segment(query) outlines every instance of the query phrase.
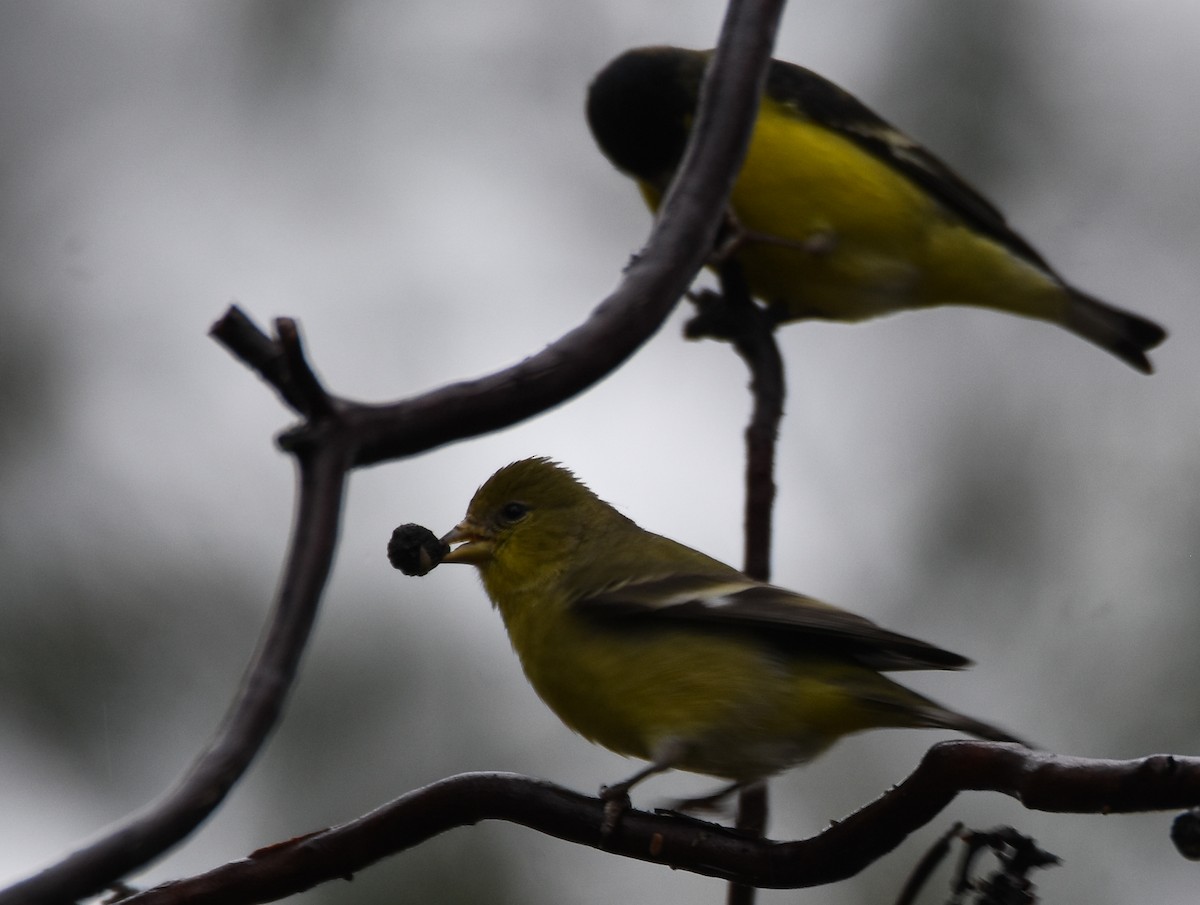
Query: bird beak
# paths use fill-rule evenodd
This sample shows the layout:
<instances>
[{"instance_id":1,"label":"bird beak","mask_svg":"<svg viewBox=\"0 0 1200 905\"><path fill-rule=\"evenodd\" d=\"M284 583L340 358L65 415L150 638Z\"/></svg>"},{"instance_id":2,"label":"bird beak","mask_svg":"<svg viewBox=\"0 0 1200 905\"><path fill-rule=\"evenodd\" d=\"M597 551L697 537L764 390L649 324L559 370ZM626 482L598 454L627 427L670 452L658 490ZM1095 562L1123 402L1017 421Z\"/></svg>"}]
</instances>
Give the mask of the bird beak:
<instances>
[{"instance_id":1,"label":"bird beak","mask_svg":"<svg viewBox=\"0 0 1200 905\"><path fill-rule=\"evenodd\" d=\"M441 539L441 543L453 548L441 561L443 563L459 563L481 565L490 560L493 552L493 544L490 534L467 519L461 522Z\"/></svg>"}]
</instances>

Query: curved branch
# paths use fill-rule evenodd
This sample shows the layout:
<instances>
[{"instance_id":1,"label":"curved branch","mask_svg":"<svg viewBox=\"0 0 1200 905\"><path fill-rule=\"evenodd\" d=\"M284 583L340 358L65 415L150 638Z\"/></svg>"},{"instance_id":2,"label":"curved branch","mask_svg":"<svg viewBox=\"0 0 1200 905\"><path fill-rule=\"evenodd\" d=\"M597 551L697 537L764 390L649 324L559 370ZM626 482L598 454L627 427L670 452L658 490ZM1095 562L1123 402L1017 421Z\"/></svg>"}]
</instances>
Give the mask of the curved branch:
<instances>
[{"instance_id":1,"label":"curved branch","mask_svg":"<svg viewBox=\"0 0 1200 905\"><path fill-rule=\"evenodd\" d=\"M681 168L661 207L646 248L629 267L619 287L599 305L585 323L519 364L484 378L453 384L412 399L379 406L357 406L348 416L362 442L355 464L361 466L417 453L453 441L499 429L558 405L606 376L642 345L660 326L710 256L732 185L746 151L784 0L734 0L729 5L720 40L702 90L696 123Z\"/></svg>"},{"instance_id":2,"label":"curved branch","mask_svg":"<svg viewBox=\"0 0 1200 905\"><path fill-rule=\"evenodd\" d=\"M854 875L899 845L910 833L932 820L962 791L993 791L1016 798L1033 810L1076 813L1114 813L1181 808L1200 803L1200 759L1158 755L1129 762L1056 757L1012 745L958 741L935 744L906 780L870 804L810 839L785 843L749 837L734 830L674 814L627 811L612 834L602 835L603 802L542 782L510 774L463 774L412 792L348 824L280 843L199 876L167 883L127 899L128 905L191 905L271 902L329 880L345 878L386 856L410 848L449 829L489 819L507 820L568 841L642 860L763 888L798 888L829 884Z\"/></svg>"},{"instance_id":3,"label":"curved branch","mask_svg":"<svg viewBox=\"0 0 1200 905\"><path fill-rule=\"evenodd\" d=\"M266 629L228 714L210 742L172 789L141 812L135 813L94 843L75 852L41 872L0 892L0 905L29 905L33 903L67 903L95 893L153 860L188 836L221 802L252 761L279 717L285 695L295 676L332 563L346 475L346 454L333 445L316 453L298 458L298 502L284 579Z\"/></svg>"},{"instance_id":4,"label":"curved branch","mask_svg":"<svg viewBox=\"0 0 1200 905\"><path fill-rule=\"evenodd\" d=\"M381 405L338 400L339 416L354 452L353 466L364 466L425 452L440 445L497 430L552 408L595 384L618 367L656 332L710 256L732 186L747 148L776 31L786 0L732 0L703 86L695 123L682 164L661 206L645 248L628 267L619 286L593 310L585 322L518 364L481 378L456 383L407 399ZM297 412L307 414L279 351L263 345L261 332L234 306L212 331L213 335L263 376ZM288 435L289 443L306 433L304 424Z\"/></svg>"}]
</instances>

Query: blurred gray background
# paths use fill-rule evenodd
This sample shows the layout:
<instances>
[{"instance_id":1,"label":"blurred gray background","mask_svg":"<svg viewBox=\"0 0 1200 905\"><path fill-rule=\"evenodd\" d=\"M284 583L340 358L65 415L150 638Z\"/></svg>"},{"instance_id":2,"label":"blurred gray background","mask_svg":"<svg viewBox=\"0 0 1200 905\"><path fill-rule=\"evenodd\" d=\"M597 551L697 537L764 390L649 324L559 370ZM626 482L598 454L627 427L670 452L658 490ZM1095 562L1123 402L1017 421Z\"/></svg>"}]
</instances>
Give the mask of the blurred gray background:
<instances>
[{"instance_id":1,"label":"blurred gray background","mask_svg":"<svg viewBox=\"0 0 1200 905\"><path fill-rule=\"evenodd\" d=\"M580 110L589 76L623 48L648 42L711 46L723 11L717 0L606 3L280 0L250 4L26 1L0 4L0 724L0 883L42 866L165 789L210 735L238 681L268 607L289 528L293 469L271 440L290 420L271 392L204 334L232 300L263 324L282 314L300 319L312 358L334 393L379 401L510 365L577 324L613 285L650 226L636 193L593 148ZM1173 332L1148 379L1060 329L983 311L943 310L854 325L795 325L782 332L790 392L780 451L776 579L977 659L973 672L914 677L924 691L1066 754L1117 757L1196 750L1200 563L1200 182L1195 173L1200 12L1193 0L795 0L782 27L777 53L831 76L942 155L998 202L1020 230L1080 287L1160 320ZM530 453L557 457L638 522L735 563L741 556L741 434L748 408L743 367L725 346L681 342L682 309L629 365L573 403L509 430L354 476L336 572L286 720L228 804L183 848L136 879L140 884L200 871L275 841L351 818L407 790L461 770L517 770L589 792L636 766L572 736L526 687L499 622L468 569L403 579L383 556L391 528L409 520L447 531L494 468ZM462 828L342 883L294 899L305 902L723 902L722 883L583 850L509 825ZM887 901L928 842L955 818L980 828L1011 821L1067 862L1041 878L1047 902L1195 902L1200 868L1175 856L1166 838L1170 815L1098 818L1030 814L1001 796L965 795L929 830L858 878L830 889L762 894L762 903ZM906 776L937 733L886 732L849 740L820 762L774 782L773 836L810 835ZM641 805L711 788L702 777L675 776L643 789Z\"/></svg>"}]
</instances>

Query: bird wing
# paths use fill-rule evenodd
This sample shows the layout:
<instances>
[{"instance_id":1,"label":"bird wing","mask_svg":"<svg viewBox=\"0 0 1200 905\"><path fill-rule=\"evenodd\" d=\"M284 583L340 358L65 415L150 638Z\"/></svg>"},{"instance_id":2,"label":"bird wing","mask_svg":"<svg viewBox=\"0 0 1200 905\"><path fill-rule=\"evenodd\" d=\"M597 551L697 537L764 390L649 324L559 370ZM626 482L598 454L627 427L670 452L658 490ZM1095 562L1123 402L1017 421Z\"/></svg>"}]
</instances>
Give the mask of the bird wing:
<instances>
[{"instance_id":1,"label":"bird wing","mask_svg":"<svg viewBox=\"0 0 1200 905\"><path fill-rule=\"evenodd\" d=\"M746 632L790 651L804 650L846 656L866 666L883 671L923 669L958 669L971 664L966 658L916 639L883 629L870 620L806 596L732 575L673 574L616 584L575 602L578 611L613 625L687 625L715 631Z\"/></svg>"},{"instance_id":2,"label":"bird wing","mask_svg":"<svg viewBox=\"0 0 1200 905\"><path fill-rule=\"evenodd\" d=\"M901 173L975 229L988 236L1020 257L1053 274L1052 268L1028 242L1009 227L1002 213L943 162L917 142L889 123L848 92L808 69L781 61L774 61L769 72L766 94L777 102L789 107L798 114L841 135L884 163Z\"/></svg>"}]
</instances>

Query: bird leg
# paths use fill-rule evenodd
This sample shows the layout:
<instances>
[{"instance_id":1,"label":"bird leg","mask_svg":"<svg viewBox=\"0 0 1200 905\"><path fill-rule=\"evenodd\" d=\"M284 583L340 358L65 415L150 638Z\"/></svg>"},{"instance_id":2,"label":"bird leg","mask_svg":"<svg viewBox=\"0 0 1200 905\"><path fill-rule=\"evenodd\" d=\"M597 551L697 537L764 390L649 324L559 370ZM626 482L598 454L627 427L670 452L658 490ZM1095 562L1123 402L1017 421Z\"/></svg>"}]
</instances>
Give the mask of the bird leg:
<instances>
[{"instance_id":1,"label":"bird leg","mask_svg":"<svg viewBox=\"0 0 1200 905\"><path fill-rule=\"evenodd\" d=\"M601 786L599 796L604 803L604 816L601 828L602 837L607 837L614 830L622 815L631 805L629 791L636 785L648 778L671 769L671 763L655 761L623 781L614 784Z\"/></svg>"},{"instance_id":2,"label":"bird leg","mask_svg":"<svg viewBox=\"0 0 1200 905\"><path fill-rule=\"evenodd\" d=\"M604 811L604 818L601 829L602 837L608 836L615 828L621 816L630 806L629 792L636 785L653 776L671 769L683 759L686 753L687 743L677 738L668 738L658 742L651 751L652 759L648 765L623 781L612 785L602 786L599 793L601 800L605 802Z\"/></svg>"},{"instance_id":3,"label":"bird leg","mask_svg":"<svg viewBox=\"0 0 1200 905\"><path fill-rule=\"evenodd\" d=\"M671 809L685 813L704 812L710 813L720 811L731 796L737 793L749 783L742 781L736 781L721 787L707 795L677 800L671 804Z\"/></svg>"},{"instance_id":4,"label":"bird leg","mask_svg":"<svg viewBox=\"0 0 1200 905\"><path fill-rule=\"evenodd\" d=\"M716 266L728 260L746 245L751 243L768 244L800 251L813 256L823 256L831 254L837 248L837 234L831 230L817 230L803 240L788 239L771 234L752 231L743 226L731 209L727 209L724 218L712 256L710 264Z\"/></svg>"}]
</instances>

